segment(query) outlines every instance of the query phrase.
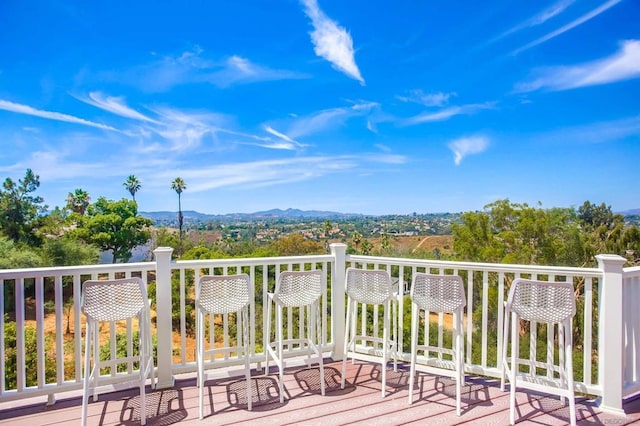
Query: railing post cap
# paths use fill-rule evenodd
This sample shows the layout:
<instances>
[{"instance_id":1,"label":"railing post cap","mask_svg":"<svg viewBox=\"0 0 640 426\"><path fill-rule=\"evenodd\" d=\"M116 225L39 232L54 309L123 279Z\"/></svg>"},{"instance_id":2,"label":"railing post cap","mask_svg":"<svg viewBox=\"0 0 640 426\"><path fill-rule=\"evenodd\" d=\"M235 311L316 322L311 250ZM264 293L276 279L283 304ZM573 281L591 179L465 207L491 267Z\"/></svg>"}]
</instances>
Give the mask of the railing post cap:
<instances>
[{"instance_id":1,"label":"railing post cap","mask_svg":"<svg viewBox=\"0 0 640 426\"><path fill-rule=\"evenodd\" d=\"M158 247L152 252L157 253L169 253L173 252L174 249L171 247Z\"/></svg>"},{"instance_id":2,"label":"railing post cap","mask_svg":"<svg viewBox=\"0 0 640 426\"><path fill-rule=\"evenodd\" d=\"M623 265L627 262L627 259L621 256L614 254L599 254L595 256L601 266L604 264Z\"/></svg>"}]
</instances>

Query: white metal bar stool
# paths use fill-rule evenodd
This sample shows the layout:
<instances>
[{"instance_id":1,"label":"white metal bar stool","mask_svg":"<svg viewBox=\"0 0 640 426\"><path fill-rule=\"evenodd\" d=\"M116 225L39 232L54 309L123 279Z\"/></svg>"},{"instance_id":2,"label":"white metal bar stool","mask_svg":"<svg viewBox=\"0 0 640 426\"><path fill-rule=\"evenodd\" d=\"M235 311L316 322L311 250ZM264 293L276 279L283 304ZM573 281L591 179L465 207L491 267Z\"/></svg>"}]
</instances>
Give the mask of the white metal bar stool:
<instances>
[{"instance_id":1,"label":"white metal bar stool","mask_svg":"<svg viewBox=\"0 0 640 426\"><path fill-rule=\"evenodd\" d=\"M518 278L512 283L505 309L501 379L501 389L504 390L505 372L510 382L510 423L515 424L515 392L517 386L560 396L562 401L567 396L569 400L571 425L575 425L576 419L573 376L572 347L572 334L571 321L576 312L574 289L572 283L538 281ZM536 332L536 324L547 324L549 336L547 338L547 362L539 362L530 355L530 359L522 359L519 352L520 320L530 321L532 334ZM555 364L552 347L554 346L554 327L557 323L558 329L559 363ZM509 367L507 356L508 339L511 339L511 362ZM537 368L546 370L547 376L536 375ZM520 366L529 366L529 373L520 372ZM509 333L509 317L511 326ZM559 380L554 376L559 375Z\"/></svg>"},{"instance_id":2,"label":"white metal bar stool","mask_svg":"<svg viewBox=\"0 0 640 426\"><path fill-rule=\"evenodd\" d=\"M87 408L89 395L93 393L94 401L98 398L97 389L101 368L109 367L114 368L119 364L139 362L139 375L137 380L140 390L140 406L141 424L146 425L146 397L145 388L147 377L151 374L151 387L155 387L155 377L151 338L150 310L146 287L142 279L135 277L121 279L111 280L89 280L84 282L81 303L83 313L86 317L85 356L85 362L83 388L82 425L86 425L87 419ZM129 353L127 357L100 361L100 339L99 328L101 322L109 322L114 323L118 321L129 320L137 317L139 330L139 347L137 356Z\"/></svg>"},{"instance_id":3,"label":"white metal bar stool","mask_svg":"<svg viewBox=\"0 0 640 426\"><path fill-rule=\"evenodd\" d=\"M250 277L246 274L238 274L236 275L206 275L199 278L196 294L195 304L196 308L196 352L198 371L199 403L199 418L203 419L204 384L206 380L206 369L215 368L217 363L221 365L229 365L229 358L234 352L239 360L241 356L244 360L244 371L246 382L246 390L248 409L252 410L252 394L250 356L249 323L249 306L251 295L251 288ZM237 332L235 345L228 343L222 347L216 347L214 339L215 315L224 315L223 322L227 323L229 314L235 313ZM205 332L207 315L211 314L209 348L205 338ZM224 355L224 360L216 360L216 355ZM206 366L204 360L210 356L210 362Z\"/></svg>"},{"instance_id":4,"label":"white metal bar stool","mask_svg":"<svg viewBox=\"0 0 640 426\"><path fill-rule=\"evenodd\" d=\"M416 369L430 373L451 377L456 380L456 412L459 417L461 413L461 389L464 379L463 338L464 334L463 323L464 308L466 304L464 286L461 277L454 275L436 275L425 273L415 273L413 279L411 290L412 310L411 343L411 360L409 390L409 403L413 404L413 393ZM439 313L453 313L453 340L451 349L438 346L431 346L427 340L427 331L430 324L430 312ZM425 341L420 345L418 341L418 334L422 317L419 315L424 312ZM443 354L451 355L451 362L441 358ZM423 356L418 360L418 351L423 351ZM439 357L430 357L429 353L437 353Z\"/></svg>"},{"instance_id":5,"label":"white metal bar stool","mask_svg":"<svg viewBox=\"0 0 640 426\"><path fill-rule=\"evenodd\" d=\"M360 269L351 267L346 270L346 291L348 296L345 329L344 355L342 367L341 386L344 390L345 382L347 357L351 357L352 361L356 359L381 363L382 383L382 397L386 396L386 370L390 352L393 356L395 371L397 367L397 346L394 333L390 332L392 319L394 330L396 329L396 315L392 311L392 305L396 297L390 275L388 271L378 269L374 270ZM367 305L384 307L383 332L383 337L368 335L364 329L358 335L356 328L358 309L358 304L362 305L362 314L366 315ZM380 344L383 350L377 349ZM357 345L358 341L365 344ZM374 346L366 345L373 342ZM374 324L378 323L376 317Z\"/></svg>"},{"instance_id":6,"label":"white metal bar stool","mask_svg":"<svg viewBox=\"0 0 640 426\"><path fill-rule=\"evenodd\" d=\"M279 382L280 403L284 401L283 379L285 364L284 359L286 355L283 348L286 344L289 350L295 345L299 345L300 350L306 348L308 366L314 362L319 363L321 394L325 396L325 380L322 349L323 339L319 300L322 293L322 270L313 270L311 271L285 271L280 273L277 279L274 293L269 293L266 335L266 362L265 371L268 372L270 357L276 362L279 372ZM299 308L299 337L288 336L285 340L283 326L283 308ZM275 341L271 341L271 325L272 305L275 305L276 322ZM307 325L305 334L304 319L304 307L307 312ZM316 357L311 357L312 352Z\"/></svg>"}]
</instances>

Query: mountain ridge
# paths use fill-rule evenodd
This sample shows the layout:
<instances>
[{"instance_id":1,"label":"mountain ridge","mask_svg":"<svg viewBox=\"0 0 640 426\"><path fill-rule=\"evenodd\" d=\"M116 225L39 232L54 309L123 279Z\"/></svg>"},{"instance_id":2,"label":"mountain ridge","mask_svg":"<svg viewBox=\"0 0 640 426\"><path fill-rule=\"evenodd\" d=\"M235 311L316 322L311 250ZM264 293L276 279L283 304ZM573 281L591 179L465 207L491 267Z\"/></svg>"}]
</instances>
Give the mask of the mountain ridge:
<instances>
[{"instance_id":1,"label":"mountain ridge","mask_svg":"<svg viewBox=\"0 0 640 426\"><path fill-rule=\"evenodd\" d=\"M342 218L363 217L363 214L332 212L334 211L306 210L289 208L284 210L280 209L274 209L249 213L206 214L191 210L187 210L182 212L184 219L205 220L209 219L212 220L255 219L296 218ZM174 220L179 212L165 211L155 211L153 212L138 212L142 216L147 217L153 220Z\"/></svg>"}]
</instances>

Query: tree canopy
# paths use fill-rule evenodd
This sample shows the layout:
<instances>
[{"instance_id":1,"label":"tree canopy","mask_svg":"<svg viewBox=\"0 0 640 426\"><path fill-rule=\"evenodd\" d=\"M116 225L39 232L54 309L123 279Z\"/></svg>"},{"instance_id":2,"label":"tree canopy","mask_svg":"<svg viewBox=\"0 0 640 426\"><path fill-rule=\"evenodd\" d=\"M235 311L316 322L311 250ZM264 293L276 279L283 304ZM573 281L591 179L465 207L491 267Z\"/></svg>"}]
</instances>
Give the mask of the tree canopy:
<instances>
[{"instance_id":1,"label":"tree canopy","mask_svg":"<svg viewBox=\"0 0 640 426\"><path fill-rule=\"evenodd\" d=\"M129 175L123 184L123 185L128 191L131 195L133 200L135 201L135 195L141 188L141 184L137 177L134 175Z\"/></svg>"},{"instance_id":2,"label":"tree canopy","mask_svg":"<svg viewBox=\"0 0 640 426\"><path fill-rule=\"evenodd\" d=\"M119 261L125 262L130 259L134 248L147 242L150 238L149 228L152 224L151 220L138 215L136 201L123 199L118 201L111 201L101 196L96 202L88 206L86 215L78 218L78 226L73 234L87 242L95 245L104 251L111 251L113 264Z\"/></svg>"},{"instance_id":3,"label":"tree canopy","mask_svg":"<svg viewBox=\"0 0 640 426\"><path fill-rule=\"evenodd\" d=\"M16 242L23 242L29 244L34 244L38 238L34 231L39 218L46 210L42 197L33 195L40 185L39 176L33 173L32 169L27 169L24 179L19 179L17 183L10 178L6 178L0 191L0 228L6 237Z\"/></svg>"},{"instance_id":4,"label":"tree canopy","mask_svg":"<svg viewBox=\"0 0 640 426\"><path fill-rule=\"evenodd\" d=\"M481 212L466 212L461 217L461 222L452 225L455 252L458 259L470 261L484 262L583 266L594 265L595 261L594 256L599 253L610 253L626 255L633 251L637 254L640 247L639 230L634 226L624 228L622 216L613 214L607 205L594 206L587 202L577 211L572 208L556 208L546 209L532 207L526 204L511 203L506 199L489 204Z\"/></svg>"}]
</instances>

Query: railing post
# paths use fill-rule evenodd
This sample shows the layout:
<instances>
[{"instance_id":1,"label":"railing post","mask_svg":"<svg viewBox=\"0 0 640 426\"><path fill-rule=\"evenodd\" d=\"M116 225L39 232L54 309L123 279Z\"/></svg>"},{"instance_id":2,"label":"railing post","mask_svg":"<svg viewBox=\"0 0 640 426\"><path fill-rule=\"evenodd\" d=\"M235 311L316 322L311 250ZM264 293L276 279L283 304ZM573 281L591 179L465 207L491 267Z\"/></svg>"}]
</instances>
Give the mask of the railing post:
<instances>
[{"instance_id":1,"label":"railing post","mask_svg":"<svg viewBox=\"0 0 640 426\"><path fill-rule=\"evenodd\" d=\"M603 281L600 287L599 316L599 322L598 333L599 337L598 352L599 357L598 374L598 380L602 387L602 395L599 406L602 410L618 414L624 415L623 402L623 383L624 367L623 352L624 348L623 327L623 266L627 259L617 255L601 254L596 256L599 267L603 272Z\"/></svg>"},{"instance_id":2,"label":"railing post","mask_svg":"<svg viewBox=\"0 0 640 426\"><path fill-rule=\"evenodd\" d=\"M346 251L347 245L342 243L330 244L331 252L335 259L333 264L331 288L332 288L331 299L331 315L332 333L334 340L334 349L331 355L332 359L337 361L342 360L344 355L345 323L345 282L346 260Z\"/></svg>"},{"instance_id":3,"label":"railing post","mask_svg":"<svg viewBox=\"0 0 640 426\"><path fill-rule=\"evenodd\" d=\"M156 324L157 328L157 388L171 388L174 384L174 378L172 374L173 341L172 330L172 320L171 259L173 248L169 247L159 247L154 250L156 262L156 310L157 320Z\"/></svg>"}]
</instances>

